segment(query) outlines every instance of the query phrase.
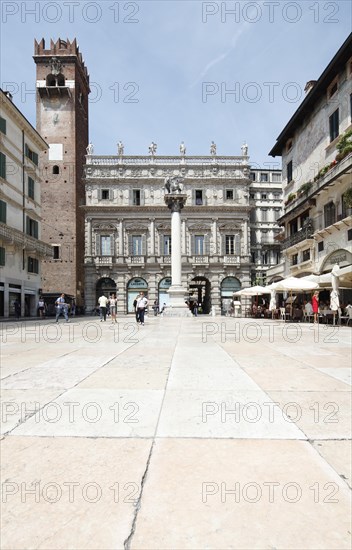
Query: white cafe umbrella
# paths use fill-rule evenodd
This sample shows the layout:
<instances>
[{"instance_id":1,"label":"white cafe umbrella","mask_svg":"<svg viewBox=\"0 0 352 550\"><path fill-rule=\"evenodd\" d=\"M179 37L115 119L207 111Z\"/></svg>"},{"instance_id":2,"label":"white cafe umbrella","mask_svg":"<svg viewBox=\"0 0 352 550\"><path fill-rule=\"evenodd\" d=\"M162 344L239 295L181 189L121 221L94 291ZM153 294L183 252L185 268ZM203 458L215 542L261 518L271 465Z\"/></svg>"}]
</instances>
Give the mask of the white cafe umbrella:
<instances>
[{"instance_id":1,"label":"white cafe umbrella","mask_svg":"<svg viewBox=\"0 0 352 550\"><path fill-rule=\"evenodd\" d=\"M265 294L270 292L268 291L267 291L266 287L264 287L257 285L258 286L248 287L234 293L235 295L246 296L255 296Z\"/></svg>"},{"instance_id":2,"label":"white cafe umbrella","mask_svg":"<svg viewBox=\"0 0 352 550\"><path fill-rule=\"evenodd\" d=\"M309 281L302 278L290 277L278 282L273 285L276 291L306 291L313 290L318 288L318 283L313 281Z\"/></svg>"},{"instance_id":3,"label":"white cafe umbrella","mask_svg":"<svg viewBox=\"0 0 352 550\"><path fill-rule=\"evenodd\" d=\"M300 291L302 292L316 289L319 286L318 283L312 281L308 281L301 278L289 277L272 285L276 291L290 291L291 297L291 308L292 306L292 291Z\"/></svg>"}]
</instances>

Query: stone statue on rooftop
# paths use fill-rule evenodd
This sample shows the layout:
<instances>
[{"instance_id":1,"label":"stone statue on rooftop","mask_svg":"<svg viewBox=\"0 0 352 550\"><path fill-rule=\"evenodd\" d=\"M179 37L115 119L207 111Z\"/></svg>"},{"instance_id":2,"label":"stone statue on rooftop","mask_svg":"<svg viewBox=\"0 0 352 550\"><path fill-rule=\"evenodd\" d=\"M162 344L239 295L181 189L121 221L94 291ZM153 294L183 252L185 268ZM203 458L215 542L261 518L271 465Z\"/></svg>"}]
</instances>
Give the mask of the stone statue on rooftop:
<instances>
[{"instance_id":1,"label":"stone statue on rooftop","mask_svg":"<svg viewBox=\"0 0 352 550\"><path fill-rule=\"evenodd\" d=\"M92 143L93 142L89 142L88 147L87 145L86 151L87 155L92 155L94 151L94 147Z\"/></svg>"},{"instance_id":2,"label":"stone statue on rooftop","mask_svg":"<svg viewBox=\"0 0 352 550\"><path fill-rule=\"evenodd\" d=\"M248 156L248 144L245 142L244 142L241 148L242 154L242 156Z\"/></svg>"},{"instance_id":3,"label":"stone statue on rooftop","mask_svg":"<svg viewBox=\"0 0 352 550\"><path fill-rule=\"evenodd\" d=\"M156 154L157 150L157 144L152 141L152 142L149 147L149 154L154 155Z\"/></svg>"},{"instance_id":4,"label":"stone statue on rooftop","mask_svg":"<svg viewBox=\"0 0 352 550\"><path fill-rule=\"evenodd\" d=\"M213 156L215 156L217 152L217 147L213 140L211 143L210 150L210 154Z\"/></svg>"},{"instance_id":5,"label":"stone statue on rooftop","mask_svg":"<svg viewBox=\"0 0 352 550\"><path fill-rule=\"evenodd\" d=\"M124 143L123 145L122 141L119 141L117 145L118 153L119 156L123 156L124 154Z\"/></svg>"},{"instance_id":6,"label":"stone statue on rooftop","mask_svg":"<svg viewBox=\"0 0 352 550\"><path fill-rule=\"evenodd\" d=\"M182 141L180 145L180 153L181 155L185 155L186 153L186 148L184 142Z\"/></svg>"}]
</instances>

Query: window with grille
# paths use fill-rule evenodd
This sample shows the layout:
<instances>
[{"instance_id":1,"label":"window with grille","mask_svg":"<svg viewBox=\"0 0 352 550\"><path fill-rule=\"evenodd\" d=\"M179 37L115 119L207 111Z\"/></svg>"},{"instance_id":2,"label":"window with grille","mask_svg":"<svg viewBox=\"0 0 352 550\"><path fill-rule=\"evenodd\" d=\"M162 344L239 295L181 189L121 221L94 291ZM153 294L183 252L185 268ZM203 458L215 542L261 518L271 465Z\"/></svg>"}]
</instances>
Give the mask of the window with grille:
<instances>
[{"instance_id":1,"label":"window with grille","mask_svg":"<svg viewBox=\"0 0 352 550\"><path fill-rule=\"evenodd\" d=\"M293 164L291 160L287 165L287 181L288 183L292 181L293 175Z\"/></svg>"}]
</instances>

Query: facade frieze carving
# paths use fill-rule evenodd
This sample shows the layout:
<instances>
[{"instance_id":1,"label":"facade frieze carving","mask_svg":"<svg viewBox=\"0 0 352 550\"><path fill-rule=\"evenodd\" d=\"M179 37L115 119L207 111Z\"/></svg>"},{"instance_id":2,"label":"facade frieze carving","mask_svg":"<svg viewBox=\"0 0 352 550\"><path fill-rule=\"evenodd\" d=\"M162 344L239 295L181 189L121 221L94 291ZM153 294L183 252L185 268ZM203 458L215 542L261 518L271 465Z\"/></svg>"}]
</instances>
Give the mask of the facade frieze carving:
<instances>
[{"instance_id":1,"label":"facade frieze carving","mask_svg":"<svg viewBox=\"0 0 352 550\"><path fill-rule=\"evenodd\" d=\"M148 226L147 224L139 223L128 223L128 221L125 225L125 228L127 232L138 231L146 231L148 230Z\"/></svg>"},{"instance_id":2,"label":"facade frieze carving","mask_svg":"<svg viewBox=\"0 0 352 550\"><path fill-rule=\"evenodd\" d=\"M190 232L203 231L210 231L211 229L211 228L210 224L200 223L196 223L189 225L189 227L188 228Z\"/></svg>"},{"instance_id":3,"label":"facade frieze carving","mask_svg":"<svg viewBox=\"0 0 352 550\"><path fill-rule=\"evenodd\" d=\"M93 229L97 231L116 231L117 229L116 225L107 223L94 223L93 225Z\"/></svg>"},{"instance_id":4,"label":"facade frieze carving","mask_svg":"<svg viewBox=\"0 0 352 550\"><path fill-rule=\"evenodd\" d=\"M219 224L219 230L220 232L227 231L241 231L241 227L239 225L232 223L225 223L223 224Z\"/></svg>"}]
</instances>

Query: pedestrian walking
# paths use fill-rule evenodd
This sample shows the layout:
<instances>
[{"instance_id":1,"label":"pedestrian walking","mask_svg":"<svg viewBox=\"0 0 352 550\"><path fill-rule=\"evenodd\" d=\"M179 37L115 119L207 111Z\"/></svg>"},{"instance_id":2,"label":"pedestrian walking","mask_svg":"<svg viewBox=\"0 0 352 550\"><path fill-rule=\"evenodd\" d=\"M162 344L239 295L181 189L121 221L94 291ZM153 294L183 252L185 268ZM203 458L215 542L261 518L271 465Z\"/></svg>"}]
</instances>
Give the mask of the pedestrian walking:
<instances>
[{"instance_id":1,"label":"pedestrian walking","mask_svg":"<svg viewBox=\"0 0 352 550\"><path fill-rule=\"evenodd\" d=\"M109 301L111 317L111 322L113 323L117 323L116 317L117 311L117 303L116 294L111 294L113 295L110 295Z\"/></svg>"},{"instance_id":2,"label":"pedestrian walking","mask_svg":"<svg viewBox=\"0 0 352 550\"><path fill-rule=\"evenodd\" d=\"M46 307L45 302L42 296L40 296L39 299L38 303L38 307L39 317L45 319L45 311Z\"/></svg>"},{"instance_id":3,"label":"pedestrian walking","mask_svg":"<svg viewBox=\"0 0 352 550\"><path fill-rule=\"evenodd\" d=\"M137 299L137 324L138 322L142 325L144 325L144 321L145 311L148 305L148 300L145 296L143 291L142 291Z\"/></svg>"},{"instance_id":4,"label":"pedestrian walking","mask_svg":"<svg viewBox=\"0 0 352 550\"><path fill-rule=\"evenodd\" d=\"M56 323L58 323L59 318L61 314L63 314L66 322L70 323L68 316L68 304L65 299L65 295L63 292L60 297L55 301L56 311Z\"/></svg>"},{"instance_id":5,"label":"pedestrian walking","mask_svg":"<svg viewBox=\"0 0 352 550\"><path fill-rule=\"evenodd\" d=\"M109 301L107 297L103 294L99 297L98 301L100 309L100 322L104 321L102 320L106 321L107 307L108 301Z\"/></svg>"},{"instance_id":6,"label":"pedestrian walking","mask_svg":"<svg viewBox=\"0 0 352 550\"><path fill-rule=\"evenodd\" d=\"M14 302L14 306L15 316L17 320L21 317L21 304L18 298L16 298Z\"/></svg>"}]
</instances>

